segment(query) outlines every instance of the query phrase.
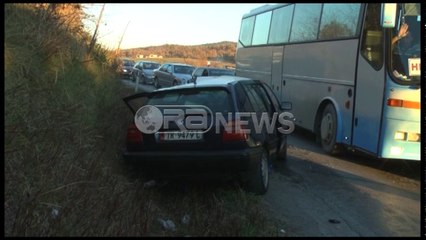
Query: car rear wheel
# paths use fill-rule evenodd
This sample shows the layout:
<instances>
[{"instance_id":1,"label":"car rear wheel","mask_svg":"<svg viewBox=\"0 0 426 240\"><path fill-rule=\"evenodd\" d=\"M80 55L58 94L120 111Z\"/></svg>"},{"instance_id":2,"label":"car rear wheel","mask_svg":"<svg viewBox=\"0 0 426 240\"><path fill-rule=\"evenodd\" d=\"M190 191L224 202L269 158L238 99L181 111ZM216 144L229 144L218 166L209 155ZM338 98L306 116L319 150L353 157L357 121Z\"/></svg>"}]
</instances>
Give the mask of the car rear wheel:
<instances>
[{"instance_id":1,"label":"car rear wheel","mask_svg":"<svg viewBox=\"0 0 426 240\"><path fill-rule=\"evenodd\" d=\"M279 144L278 148L277 157L276 159L279 161L286 161L287 159L287 137L283 135L280 136Z\"/></svg>"},{"instance_id":2,"label":"car rear wheel","mask_svg":"<svg viewBox=\"0 0 426 240\"><path fill-rule=\"evenodd\" d=\"M269 184L269 159L267 151L263 149L259 160L250 171L249 178L246 186L248 191L258 195L262 195L265 194L268 188Z\"/></svg>"}]
</instances>

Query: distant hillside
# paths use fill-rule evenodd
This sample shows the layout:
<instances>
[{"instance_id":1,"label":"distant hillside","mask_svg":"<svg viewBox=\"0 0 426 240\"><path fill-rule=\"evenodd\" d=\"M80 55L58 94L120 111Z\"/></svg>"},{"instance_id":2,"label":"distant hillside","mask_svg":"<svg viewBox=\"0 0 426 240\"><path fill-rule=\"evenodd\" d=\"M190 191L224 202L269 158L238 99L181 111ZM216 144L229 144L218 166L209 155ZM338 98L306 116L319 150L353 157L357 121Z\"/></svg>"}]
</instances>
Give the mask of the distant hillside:
<instances>
[{"instance_id":1,"label":"distant hillside","mask_svg":"<svg viewBox=\"0 0 426 240\"><path fill-rule=\"evenodd\" d=\"M231 42L226 41L222 42L216 43L188 46L169 44L164 45L160 46L155 46L140 48L125 49L121 50L121 55L132 58L139 58L140 54L146 57L152 54L166 58L180 58L201 59L230 62L234 63L235 59L236 46L236 42Z\"/></svg>"}]
</instances>

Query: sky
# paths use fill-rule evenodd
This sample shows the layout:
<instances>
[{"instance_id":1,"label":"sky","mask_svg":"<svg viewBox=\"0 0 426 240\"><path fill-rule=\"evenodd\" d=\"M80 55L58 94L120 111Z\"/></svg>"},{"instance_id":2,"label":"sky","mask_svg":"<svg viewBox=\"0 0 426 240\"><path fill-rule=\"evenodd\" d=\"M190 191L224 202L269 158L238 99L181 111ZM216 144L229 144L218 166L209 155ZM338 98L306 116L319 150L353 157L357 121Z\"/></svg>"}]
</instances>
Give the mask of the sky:
<instances>
[{"instance_id":1,"label":"sky","mask_svg":"<svg viewBox=\"0 0 426 240\"><path fill-rule=\"evenodd\" d=\"M147 4L143 3L135 4L129 4L107 3L105 6L98 30L98 42L110 49L116 49L123 35L123 39L120 48L124 49L153 46L158 46L166 44L191 45L196 45L226 41L237 42L239 34L241 19L244 14L255 8L265 5L265 3L225 4L205 4L201 3L195 4L172 4L168 3L154 4ZM88 31L93 33L103 5L101 2L96 4L83 4L86 13L92 15L91 20L85 21L85 25Z\"/></svg>"}]
</instances>

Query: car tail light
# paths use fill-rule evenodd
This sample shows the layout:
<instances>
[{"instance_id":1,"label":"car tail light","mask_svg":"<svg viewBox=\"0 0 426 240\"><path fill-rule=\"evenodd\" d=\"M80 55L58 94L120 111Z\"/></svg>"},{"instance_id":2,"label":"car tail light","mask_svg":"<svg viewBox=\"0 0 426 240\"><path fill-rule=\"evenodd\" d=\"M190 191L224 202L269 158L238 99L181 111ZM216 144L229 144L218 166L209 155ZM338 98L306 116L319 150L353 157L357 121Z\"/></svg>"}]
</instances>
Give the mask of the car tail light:
<instances>
[{"instance_id":1,"label":"car tail light","mask_svg":"<svg viewBox=\"0 0 426 240\"><path fill-rule=\"evenodd\" d=\"M143 139L142 133L137 128L135 124L134 123L130 125L129 124L127 131L127 139L126 137L127 143L129 143L135 144L142 143Z\"/></svg>"},{"instance_id":2,"label":"car tail light","mask_svg":"<svg viewBox=\"0 0 426 240\"><path fill-rule=\"evenodd\" d=\"M223 132L222 133L222 139L224 142L235 141L247 141L248 137L248 134L244 132L244 130L241 125L241 123L239 124L238 125L236 121L230 121L225 127Z\"/></svg>"}]
</instances>

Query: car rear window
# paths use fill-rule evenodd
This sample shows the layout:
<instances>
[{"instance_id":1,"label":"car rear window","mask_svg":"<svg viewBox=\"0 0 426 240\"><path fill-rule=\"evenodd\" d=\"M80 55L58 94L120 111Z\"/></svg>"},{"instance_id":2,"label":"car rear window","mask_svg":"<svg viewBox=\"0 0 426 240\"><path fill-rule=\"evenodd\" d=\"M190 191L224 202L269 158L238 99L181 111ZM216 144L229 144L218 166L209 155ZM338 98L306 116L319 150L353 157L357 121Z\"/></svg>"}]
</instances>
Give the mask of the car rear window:
<instances>
[{"instance_id":1,"label":"car rear window","mask_svg":"<svg viewBox=\"0 0 426 240\"><path fill-rule=\"evenodd\" d=\"M125 60L123 62L124 67L125 66L133 66L135 63L131 61Z\"/></svg>"},{"instance_id":2,"label":"car rear window","mask_svg":"<svg viewBox=\"0 0 426 240\"><path fill-rule=\"evenodd\" d=\"M149 99L147 103L149 105L202 105L208 107L213 113L218 112L224 113L231 112L232 108L229 93L224 89L185 89L185 91L174 91L164 92L156 94Z\"/></svg>"},{"instance_id":3,"label":"car rear window","mask_svg":"<svg viewBox=\"0 0 426 240\"><path fill-rule=\"evenodd\" d=\"M193 67L185 66L180 66L176 65L175 68L175 73L184 74L192 74L192 73L194 69Z\"/></svg>"},{"instance_id":4,"label":"car rear window","mask_svg":"<svg viewBox=\"0 0 426 240\"><path fill-rule=\"evenodd\" d=\"M151 63L144 63L143 66L144 69L148 69L150 70L159 68L160 66L159 64Z\"/></svg>"},{"instance_id":5,"label":"car rear window","mask_svg":"<svg viewBox=\"0 0 426 240\"><path fill-rule=\"evenodd\" d=\"M234 75L234 72L230 70L222 69L224 70L220 69L211 69L210 71L210 75L213 76L228 75Z\"/></svg>"}]
</instances>

